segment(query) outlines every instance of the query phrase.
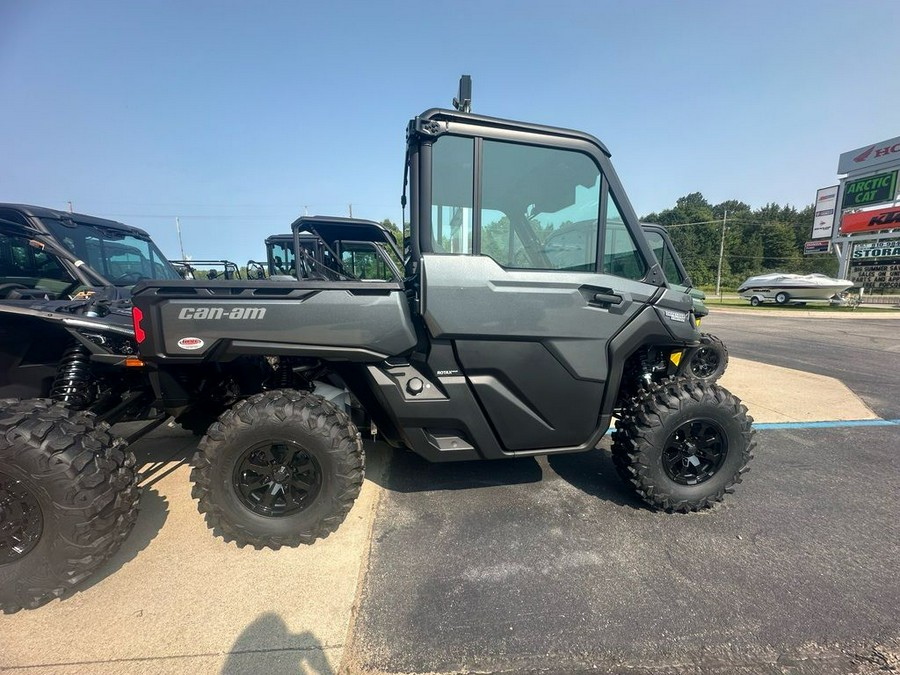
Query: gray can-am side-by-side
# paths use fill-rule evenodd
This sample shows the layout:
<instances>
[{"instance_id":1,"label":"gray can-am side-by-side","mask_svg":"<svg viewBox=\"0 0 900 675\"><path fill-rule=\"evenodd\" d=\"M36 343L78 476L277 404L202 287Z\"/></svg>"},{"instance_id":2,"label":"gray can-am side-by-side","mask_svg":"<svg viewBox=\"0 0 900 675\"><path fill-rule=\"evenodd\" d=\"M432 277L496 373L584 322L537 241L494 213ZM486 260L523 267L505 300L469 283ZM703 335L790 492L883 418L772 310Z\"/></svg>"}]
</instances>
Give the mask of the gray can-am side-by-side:
<instances>
[{"instance_id":1,"label":"gray can-am side-by-side","mask_svg":"<svg viewBox=\"0 0 900 675\"><path fill-rule=\"evenodd\" d=\"M277 547L312 542L339 527L363 481L362 427L434 461L493 459L592 450L617 416L611 452L619 474L652 506L672 512L710 507L740 482L754 445L751 421L739 400L720 386L677 377L677 356L700 343L690 296L668 286L601 142L584 133L433 108L409 122L407 137L411 238L400 270L383 247L368 241L363 248L392 272L379 279L312 273L300 264L300 225L293 226L296 279L283 281L143 281L132 290L134 356L106 343L106 358L134 359L151 393L152 409L180 420L190 417L199 402L217 409L218 419L208 427L193 461L193 493L211 528L240 545ZM0 468L17 515L2 532L15 530L15 546L2 547L0 603L6 611L42 603L69 588L56 573L55 531L41 531L42 484L17 458L45 445L47 434L75 438L78 445L64 450L74 457L89 445L97 462L124 450L121 442L91 427L92 414L42 400L4 402ZM593 238L553 238L553 234L579 221L593 222ZM69 324L73 339L97 347L78 325ZM113 529L115 542L128 533L125 526ZM103 483L114 486L128 482L120 477ZM109 489L118 498L128 489ZM28 570L47 570L39 579ZM115 512L125 522L131 512Z\"/></svg>"}]
</instances>

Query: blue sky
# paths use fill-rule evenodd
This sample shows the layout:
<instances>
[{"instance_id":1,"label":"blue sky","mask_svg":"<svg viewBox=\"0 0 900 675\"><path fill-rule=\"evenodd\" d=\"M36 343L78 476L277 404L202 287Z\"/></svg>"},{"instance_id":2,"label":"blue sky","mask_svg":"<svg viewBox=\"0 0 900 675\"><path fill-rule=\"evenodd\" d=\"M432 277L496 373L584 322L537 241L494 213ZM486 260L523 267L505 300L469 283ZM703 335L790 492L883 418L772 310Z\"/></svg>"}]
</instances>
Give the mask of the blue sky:
<instances>
[{"instance_id":1,"label":"blue sky","mask_svg":"<svg viewBox=\"0 0 900 675\"><path fill-rule=\"evenodd\" d=\"M352 202L354 216L398 221L405 125L409 118L429 107L449 107L461 73L473 75L475 112L585 130L604 140L638 214L668 208L682 195L699 190L713 203L736 197L756 207L770 201L802 207L812 202L817 188L834 184L839 153L900 134L900 45L893 35L900 20L900 2L893 0L854 2L499 2L174 2L0 0L0 142L5 160L0 167L0 200L63 208L70 199L78 211L116 219L146 228L171 258L179 254L173 218L180 216L186 252L193 257L260 258L265 235L285 230L303 212L343 216Z\"/></svg>"}]
</instances>

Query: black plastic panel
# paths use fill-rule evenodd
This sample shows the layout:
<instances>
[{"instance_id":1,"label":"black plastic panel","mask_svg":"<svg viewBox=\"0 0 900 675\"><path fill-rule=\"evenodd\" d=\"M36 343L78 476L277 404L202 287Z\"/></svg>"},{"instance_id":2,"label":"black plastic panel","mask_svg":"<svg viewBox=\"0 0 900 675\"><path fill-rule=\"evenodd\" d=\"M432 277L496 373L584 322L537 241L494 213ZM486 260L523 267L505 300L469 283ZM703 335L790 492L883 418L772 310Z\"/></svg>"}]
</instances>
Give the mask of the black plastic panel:
<instances>
[{"instance_id":1,"label":"black plastic panel","mask_svg":"<svg viewBox=\"0 0 900 675\"><path fill-rule=\"evenodd\" d=\"M597 429L604 383L576 379L540 342L479 341L460 340L455 343L460 362L505 449L515 451L579 445L585 442ZM597 354L597 360L603 359L603 354Z\"/></svg>"}]
</instances>

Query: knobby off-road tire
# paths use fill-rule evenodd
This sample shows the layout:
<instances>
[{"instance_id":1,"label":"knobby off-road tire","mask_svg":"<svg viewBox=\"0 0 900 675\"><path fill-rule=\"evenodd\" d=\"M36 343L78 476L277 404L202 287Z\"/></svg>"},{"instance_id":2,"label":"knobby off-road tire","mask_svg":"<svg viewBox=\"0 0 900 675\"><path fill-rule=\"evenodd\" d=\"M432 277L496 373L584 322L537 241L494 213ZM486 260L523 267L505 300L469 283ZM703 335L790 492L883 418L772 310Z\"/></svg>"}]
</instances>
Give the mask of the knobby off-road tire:
<instances>
[{"instance_id":1,"label":"knobby off-road tire","mask_svg":"<svg viewBox=\"0 0 900 675\"><path fill-rule=\"evenodd\" d=\"M707 333L701 333L701 343L698 347L688 348L683 357L683 365L680 374L691 379L711 384L719 380L726 371L729 359L727 349L722 341L714 335Z\"/></svg>"},{"instance_id":2,"label":"knobby off-road tire","mask_svg":"<svg viewBox=\"0 0 900 675\"><path fill-rule=\"evenodd\" d=\"M668 511L687 512L707 508L720 501L740 483L755 446L752 419L739 399L722 387L684 378L675 378L654 386L642 396L635 397L630 407L617 423L612 442L612 454L617 471L649 505Z\"/></svg>"},{"instance_id":3,"label":"knobby off-road tire","mask_svg":"<svg viewBox=\"0 0 900 675\"><path fill-rule=\"evenodd\" d=\"M134 455L128 451L125 441L110 434L108 425L98 421L92 413L72 411L59 404L44 399L20 400L0 400L0 607L5 614L24 608L34 608L66 593L88 577L117 550L131 530L137 517L139 494Z\"/></svg>"},{"instance_id":4,"label":"knobby off-road tire","mask_svg":"<svg viewBox=\"0 0 900 675\"><path fill-rule=\"evenodd\" d=\"M309 544L335 531L353 505L363 483L364 459L360 434L346 414L320 396L292 390L276 390L255 395L238 403L219 417L201 441L192 463L193 496L209 527L228 541L234 541L240 548L250 544L256 549Z\"/></svg>"}]
</instances>

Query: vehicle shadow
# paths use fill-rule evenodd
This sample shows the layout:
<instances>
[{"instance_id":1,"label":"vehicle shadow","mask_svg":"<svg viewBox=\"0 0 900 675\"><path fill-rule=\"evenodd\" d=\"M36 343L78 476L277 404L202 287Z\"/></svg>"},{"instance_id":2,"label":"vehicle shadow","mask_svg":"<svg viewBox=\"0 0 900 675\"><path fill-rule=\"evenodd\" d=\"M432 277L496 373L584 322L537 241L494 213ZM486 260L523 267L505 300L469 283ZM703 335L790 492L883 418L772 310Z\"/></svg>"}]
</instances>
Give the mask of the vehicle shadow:
<instances>
[{"instance_id":1,"label":"vehicle shadow","mask_svg":"<svg viewBox=\"0 0 900 675\"><path fill-rule=\"evenodd\" d=\"M548 466L560 477L574 487L591 496L636 510L653 511L618 475L608 449L598 448L584 453L553 455L547 457Z\"/></svg>"},{"instance_id":2,"label":"vehicle shadow","mask_svg":"<svg viewBox=\"0 0 900 675\"><path fill-rule=\"evenodd\" d=\"M144 488L141 493L139 514L133 529L116 553L83 583L79 585L76 592L86 591L115 573L138 556L140 552L147 548L160 532L168 516L168 503L164 496L152 488Z\"/></svg>"},{"instance_id":3,"label":"vehicle shadow","mask_svg":"<svg viewBox=\"0 0 900 675\"><path fill-rule=\"evenodd\" d=\"M334 675L334 670L329 663L325 655L325 648L313 633L307 632L292 635L280 616L268 611L246 626L228 652L228 657L220 672L221 675L236 675L253 672L268 672L325 675Z\"/></svg>"},{"instance_id":4,"label":"vehicle shadow","mask_svg":"<svg viewBox=\"0 0 900 675\"><path fill-rule=\"evenodd\" d=\"M541 468L535 458L531 457L492 461L481 460L439 463L431 463L410 451L391 448L381 443L367 444L365 450L371 460L369 464L384 467L380 470L367 471L366 477L387 490L404 493L429 491L460 490L540 482L543 476Z\"/></svg>"},{"instance_id":5,"label":"vehicle shadow","mask_svg":"<svg viewBox=\"0 0 900 675\"><path fill-rule=\"evenodd\" d=\"M115 573L131 561L155 539L165 524L169 513L167 500L154 486L161 480L187 463L195 450L198 439L178 430L155 432L133 443L129 448L135 455L140 474L139 484L141 491L138 517L134 527L117 552L76 590L81 591L87 590Z\"/></svg>"}]
</instances>

